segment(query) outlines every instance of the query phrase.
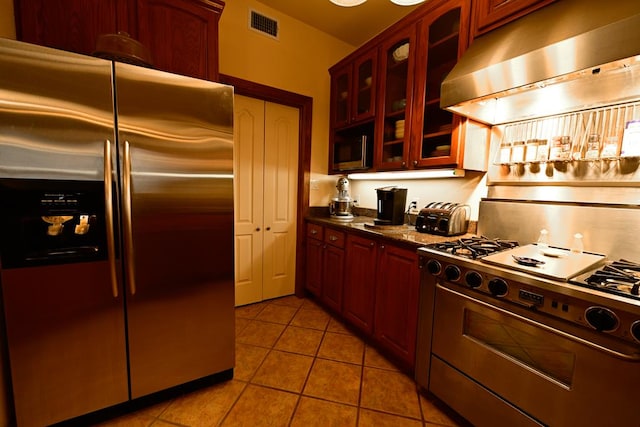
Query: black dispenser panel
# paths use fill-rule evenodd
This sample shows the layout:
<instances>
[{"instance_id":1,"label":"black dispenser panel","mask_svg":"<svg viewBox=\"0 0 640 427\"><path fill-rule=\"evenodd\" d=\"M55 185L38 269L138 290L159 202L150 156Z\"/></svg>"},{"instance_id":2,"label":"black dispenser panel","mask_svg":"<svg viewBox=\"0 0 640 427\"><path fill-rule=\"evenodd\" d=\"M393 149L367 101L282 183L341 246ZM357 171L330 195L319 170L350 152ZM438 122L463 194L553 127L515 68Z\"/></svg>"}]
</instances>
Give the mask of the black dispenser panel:
<instances>
[{"instance_id":1,"label":"black dispenser panel","mask_svg":"<svg viewBox=\"0 0 640 427\"><path fill-rule=\"evenodd\" d=\"M79 181L3 179L0 183L0 257L2 268L13 268L98 260L107 258L105 220L104 183L93 181Z\"/></svg>"}]
</instances>

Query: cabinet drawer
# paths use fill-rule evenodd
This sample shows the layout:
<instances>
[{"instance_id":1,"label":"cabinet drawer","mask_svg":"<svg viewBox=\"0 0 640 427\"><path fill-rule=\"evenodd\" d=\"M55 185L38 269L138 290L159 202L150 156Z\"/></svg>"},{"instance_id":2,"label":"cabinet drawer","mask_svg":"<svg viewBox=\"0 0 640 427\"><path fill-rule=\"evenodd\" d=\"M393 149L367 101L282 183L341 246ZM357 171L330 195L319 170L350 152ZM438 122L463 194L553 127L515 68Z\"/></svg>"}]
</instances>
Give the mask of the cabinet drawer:
<instances>
[{"instance_id":1,"label":"cabinet drawer","mask_svg":"<svg viewBox=\"0 0 640 427\"><path fill-rule=\"evenodd\" d=\"M320 240L323 240L323 227L319 225L310 223L307 223L307 237Z\"/></svg>"},{"instance_id":2,"label":"cabinet drawer","mask_svg":"<svg viewBox=\"0 0 640 427\"><path fill-rule=\"evenodd\" d=\"M345 240L345 233L340 231L332 230L334 229L327 228L325 231L324 242L330 245L340 248L344 248Z\"/></svg>"}]
</instances>

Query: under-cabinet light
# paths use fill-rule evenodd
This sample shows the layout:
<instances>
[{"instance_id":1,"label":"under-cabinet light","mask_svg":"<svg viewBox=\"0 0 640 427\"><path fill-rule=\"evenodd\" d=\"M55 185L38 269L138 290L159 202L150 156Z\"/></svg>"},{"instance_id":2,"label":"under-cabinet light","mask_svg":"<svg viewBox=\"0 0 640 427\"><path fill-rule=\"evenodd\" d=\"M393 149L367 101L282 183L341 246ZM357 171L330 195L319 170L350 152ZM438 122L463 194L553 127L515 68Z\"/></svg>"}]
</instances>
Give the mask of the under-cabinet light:
<instances>
[{"instance_id":1,"label":"under-cabinet light","mask_svg":"<svg viewBox=\"0 0 640 427\"><path fill-rule=\"evenodd\" d=\"M353 180L393 180L416 179L450 178L464 177L465 173L464 169L435 169L433 170L407 171L389 172L357 173L348 174L346 178Z\"/></svg>"}]
</instances>

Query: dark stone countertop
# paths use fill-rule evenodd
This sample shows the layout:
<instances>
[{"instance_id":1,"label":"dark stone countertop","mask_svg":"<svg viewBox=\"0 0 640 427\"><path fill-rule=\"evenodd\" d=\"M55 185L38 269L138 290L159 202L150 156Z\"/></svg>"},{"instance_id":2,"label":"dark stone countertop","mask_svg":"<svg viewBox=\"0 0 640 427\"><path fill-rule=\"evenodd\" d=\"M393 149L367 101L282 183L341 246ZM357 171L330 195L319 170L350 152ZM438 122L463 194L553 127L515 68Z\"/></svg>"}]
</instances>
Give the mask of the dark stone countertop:
<instances>
[{"instance_id":1,"label":"dark stone countertop","mask_svg":"<svg viewBox=\"0 0 640 427\"><path fill-rule=\"evenodd\" d=\"M329 215L316 214L311 215L306 218L308 222L356 233L365 237L376 238L381 238L399 244L417 249L429 244L434 243L454 240L460 238L473 236L475 234L469 233L458 236L442 236L417 232L414 225L406 224L398 226L378 226L374 224L374 217L363 215L357 215L350 221L339 220L331 218Z\"/></svg>"}]
</instances>

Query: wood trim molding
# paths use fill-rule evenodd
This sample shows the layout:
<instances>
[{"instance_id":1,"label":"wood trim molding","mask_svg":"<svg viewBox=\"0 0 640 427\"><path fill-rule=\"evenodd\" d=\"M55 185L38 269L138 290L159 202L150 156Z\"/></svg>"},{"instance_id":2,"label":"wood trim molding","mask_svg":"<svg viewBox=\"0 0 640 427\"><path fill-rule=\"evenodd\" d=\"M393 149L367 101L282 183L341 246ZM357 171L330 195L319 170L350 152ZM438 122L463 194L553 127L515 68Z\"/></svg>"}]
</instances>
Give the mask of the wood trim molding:
<instances>
[{"instance_id":1,"label":"wood trim molding","mask_svg":"<svg viewBox=\"0 0 640 427\"><path fill-rule=\"evenodd\" d=\"M296 275L295 294L301 298L304 294L304 284L306 268L306 261L304 244L305 228L304 220L309 212L310 173L311 155L311 135L313 98L279 89L220 73L219 82L234 86L234 92L241 95L298 108L300 112L300 124L298 170L297 223L296 228L297 233L296 250Z\"/></svg>"}]
</instances>

